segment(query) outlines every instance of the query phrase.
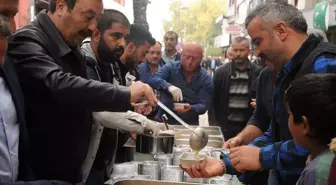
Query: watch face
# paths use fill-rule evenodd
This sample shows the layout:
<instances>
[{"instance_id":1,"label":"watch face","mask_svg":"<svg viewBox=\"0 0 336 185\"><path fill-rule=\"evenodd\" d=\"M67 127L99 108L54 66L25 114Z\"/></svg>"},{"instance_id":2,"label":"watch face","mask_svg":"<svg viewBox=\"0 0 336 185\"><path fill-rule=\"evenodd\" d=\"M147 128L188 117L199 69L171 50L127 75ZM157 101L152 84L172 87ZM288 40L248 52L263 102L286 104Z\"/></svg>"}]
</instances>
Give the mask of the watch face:
<instances>
[{"instance_id":1,"label":"watch face","mask_svg":"<svg viewBox=\"0 0 336 185\"><path fill-rule=\"evenodd\" d=\"M229 155L229 150L227 149L223 149L223 148L221 149L215 149L211 152L212 156L213 157L219 160L223 160L224 158L224 156Z\"/></svg>"}]
</instances>

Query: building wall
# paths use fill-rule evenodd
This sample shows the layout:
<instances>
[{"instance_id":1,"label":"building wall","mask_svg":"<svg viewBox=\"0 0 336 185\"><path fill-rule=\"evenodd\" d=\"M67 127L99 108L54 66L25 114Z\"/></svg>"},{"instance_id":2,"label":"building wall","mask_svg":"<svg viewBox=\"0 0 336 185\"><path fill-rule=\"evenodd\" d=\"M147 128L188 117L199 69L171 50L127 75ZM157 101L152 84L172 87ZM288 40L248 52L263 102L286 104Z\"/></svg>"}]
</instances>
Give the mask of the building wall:
<instances>
[{"instance_id":1,"label":"building wall","mask_svg":"<svg viewBox=\"0 0 336 185\"><path fill-rule=\"evenodd\" d=\"M105 10L106 9L114 9L119 11L125 14L131 23L132 23L134 19L133 12L133 0L103 0Z\"/></svg>"},{"instance_id":2,"label":"building wall","mask_svg":"<svg viewBox=\"0 0 336 185\"><path fill-rule=\"evenodd\" d=\"M313 9L306 11L302 12L304 17L306 20L308 25L308 29L314 28L313 27L313 21L314 13L314 9Z\"/></svg>"},{"instance_id":3,"label":"building wall","mask_svg":"<svg viewBox=\"0 0 336 185\"><path fill-rule=\"evenodd\" d=\"M29 23L34 17L34 0L19 0L19 11L15 17L15 18L17 29L22 27ZM133 0L103 0L105 10L106 9L115 9L120 11L124 13L128 18L130 22L133 22Z\"/></svg>"},{"instance_id":4,"label":"building wall","mask_svg":"<svg viewBox=\"0 0 336 185\"><path fill-rule=\"evenodd\" d=\"M15 19L16 23L16 27L17 29L21 28L27 24L31 21L31 5L32 1L30 0L19 0L19 12L16 14Z\"/></svg>"}]
</instances>

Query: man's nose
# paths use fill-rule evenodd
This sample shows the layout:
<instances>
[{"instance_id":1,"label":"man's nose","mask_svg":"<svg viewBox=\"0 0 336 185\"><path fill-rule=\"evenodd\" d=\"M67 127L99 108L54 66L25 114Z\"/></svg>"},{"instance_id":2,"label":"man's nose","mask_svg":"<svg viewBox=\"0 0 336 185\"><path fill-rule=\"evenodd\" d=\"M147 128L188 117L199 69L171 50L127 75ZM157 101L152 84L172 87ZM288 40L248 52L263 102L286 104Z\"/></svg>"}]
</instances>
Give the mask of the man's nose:
<instances>
[{"instance_id":1,"label":"man's nose","mask_svg":"<svg viewBox=\"0 0 336 185\"><path fill-rule=\"evenodd\" d=\"M254 51L254 55L257 57L259 57L260 53L261 53L259 48L255 47Z\"/></svg>"},{"instance_id":2,"label":"man's nose","mask_svg":"<svg viewBox=\"0 0 336 185\"><path fill-rule=\"evenodd\" d=\"M94 20L90 21L88 28L88 29L92 31L93 34L93 31L97 29L97 20L96 19L92 19Z\"/></svg>"},{"instance_id":3,"label":"man's nose","mask_svg":"<svg viewBox=\"0 0 336 185\"><path fill-rule=\"evenodd\" d=\"M16 31L16 23L14 17L9 19L11 20L10 21L11 31L14 32Z\"/></svg>"},{"instance_id":4,"label":"man's nose","mask_svg":"<svg viewBox=\"0 0 336 185\"><path fill-rule=\"evenodd\" d=\"M123 48L127 47L126 46L126 42L124 36L122 39L121 37L120 46Z\"/></svg>"}]
</instances>

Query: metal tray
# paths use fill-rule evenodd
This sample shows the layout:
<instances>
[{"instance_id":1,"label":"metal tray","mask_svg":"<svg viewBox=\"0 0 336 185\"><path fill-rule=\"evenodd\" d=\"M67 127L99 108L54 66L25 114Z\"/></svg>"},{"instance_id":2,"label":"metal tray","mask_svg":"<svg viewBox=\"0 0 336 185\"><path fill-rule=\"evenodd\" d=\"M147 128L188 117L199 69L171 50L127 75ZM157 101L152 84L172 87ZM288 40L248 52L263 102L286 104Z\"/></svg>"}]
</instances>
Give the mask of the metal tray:
<instances>
[{"instance_id":1,"label":"metal tray","mask_svg":"<svg viewBox=\"0 0 336 185\"><path fill-rule=\"evenodd\" d=\"M210 136L210 135L223 136L221 131L219 130L205 130L206 133ZM186 134L191 135L192 131L191 131L187 129L183 129L179 130L175 133L178 135L182 135Z\"/></svg>"},{"instance_id":2,"label":"metal tray","mask_svg":"<svg viewBox=\"0 0 336 185\"><path fill-rule=\"evenodd\" d=\"M209 138L209 140L216 140L214 141L224 142L224 138L220 137L221 136L216 136L210 135ZM174 138L176 139L189 139L190 137L190 135L181 135L183 136L178 136Z\"/></svg>"},{"instance_id":3,"label":"metal tray","mask_svg":"<svg viewBox=\"0 0 336 185\"><path fill-rule=\"evenodd\" d=\"M208 142L206 146L216 148L222 148L224 143L224 141L208 140ZM174 144L175 146L184 145L189 145L189 139L175 139L175 143Z\"/></svg>"},{"instance_id":4,"label":"metal tray","mask_svg":"<svg viewBox=\"0 0 336 185\"><path fill-rule=\"evenodd\" d=\"M170 182L154 180L122 180L114 182L114 185L200 185L196 183L192 183L176 182Z\"/></svg>"},{"instance_id":5,"label":"metal tray","mask_svg":"<svg viewBox=\"0 0 336 185\"><path fill-rule=\"evenodd\" d=\"M205 129L203 130L221 130L220 127L216 126L200 126ZM180 125L174 125L174 127L173 125L174 129L181 130L186 129L184 126ZM190 125L191 128L195 128L199 126L192 126Z\"/></svg>"}]
</instances>

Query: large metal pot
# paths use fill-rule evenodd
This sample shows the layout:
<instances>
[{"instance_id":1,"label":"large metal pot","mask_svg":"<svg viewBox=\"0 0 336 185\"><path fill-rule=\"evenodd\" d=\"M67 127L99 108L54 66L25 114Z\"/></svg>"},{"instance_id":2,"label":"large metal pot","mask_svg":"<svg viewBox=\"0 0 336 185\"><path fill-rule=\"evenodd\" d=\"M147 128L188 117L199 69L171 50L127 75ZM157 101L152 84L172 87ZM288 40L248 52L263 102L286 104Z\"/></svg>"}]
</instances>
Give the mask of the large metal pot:
<instances>
[{"instance_id":1,"label":"large metal pot","mask_svg":"<svg viewBox=\"0 0 336 185\"><path fill-rule=\"evenodd\" d=\"M141 135L137 135L136 144L136 152L148 154L170 154L173 152L174 140L174 136L161 136Z\"/></svg>"}]
</instances>

